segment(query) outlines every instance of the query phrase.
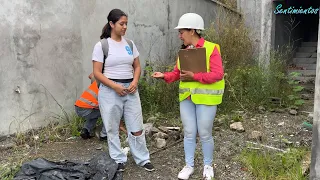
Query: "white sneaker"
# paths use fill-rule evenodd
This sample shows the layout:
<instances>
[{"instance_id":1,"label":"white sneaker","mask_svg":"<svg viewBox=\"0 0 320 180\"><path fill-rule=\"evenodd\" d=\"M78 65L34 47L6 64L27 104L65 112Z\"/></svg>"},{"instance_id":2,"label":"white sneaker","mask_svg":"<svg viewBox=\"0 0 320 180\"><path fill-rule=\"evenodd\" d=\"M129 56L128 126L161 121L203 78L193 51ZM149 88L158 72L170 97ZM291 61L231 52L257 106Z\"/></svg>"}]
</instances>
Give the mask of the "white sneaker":
<instances>
[{"instance_id":1,"label":"white sneaker","mask_svg":"<svg viewBox=\"0 0 320 180\"><path fill-rule=\"evenodd\" d=\"M190 175L192 175L194 171L194 168L190 166L186 165L179 173L178 175L178 179L187 180L189 179Z\"/></svg>"},{"instance_id":2,"label":"white sneaker","mask_svg":"<svg viewBox=\"0 0 320 180\"><path fill-rule=\"evenodd\" d=\"M212 180L213 176L214 178L214 174L213 167L208 165L207 165L204 166L203 176L205 180Z\"/></svg>"}]
</instances>

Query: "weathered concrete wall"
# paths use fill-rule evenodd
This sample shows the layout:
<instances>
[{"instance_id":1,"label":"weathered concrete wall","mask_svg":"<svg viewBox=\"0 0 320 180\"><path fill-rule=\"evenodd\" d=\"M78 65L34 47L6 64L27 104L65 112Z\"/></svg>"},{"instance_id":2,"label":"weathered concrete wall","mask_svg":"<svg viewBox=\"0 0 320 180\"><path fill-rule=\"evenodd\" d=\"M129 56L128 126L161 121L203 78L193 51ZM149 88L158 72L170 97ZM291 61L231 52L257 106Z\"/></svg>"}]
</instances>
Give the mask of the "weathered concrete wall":
<instances>
[{"instance_id":1,"label":"weathered concrete wall","mask_svg":"<svg viewBox=\"0 0 320 180\"><path fill-rule=\"evenodd\" d=\"M255 54L258 55L260 50L261 35L261 31L262 15L261 16L262 10L262 0L237 0L237 4L238 10L242 15L245 21L246 26L249 28L250 32L250 36L254 44L255 50Z\"/></svg>"},{"instance_id":2,"label":"weathered concrete wall","mask_svg":"<svg viewBox=\"0 0 320 180\"><path fill-rule=\"evenodd\" d=\"M88 74L92 72L92 63L91 58L93 47L99 40L102 28L107 22L107 16L110 10L119 7L129 15L129 22L126 37L134 41L140 53L140 60L143 67L148 60L155 61L163 61L171 59L172 52L176 51L181 45L177 31L173 29L177 24L181 14L188 12L196 12L204 17L206 28L214 17L218 8L223 8L210 0L177 0L173 1L167 0L143 0L139 1L123 0L114 1L108 0L93 0L89 1L83 0L78 1L64 0L51 1L47 0L39 1L34 0L10 1L0 0L1 4L0 11L0 43L2 48L0 52L0 86L1 92L0 111L1 117L0 136L41 126L51 120L53 115L57 114L61 115L61 111L57 105L56 100L67 112L72 112L74 102L89 83ZM20 93L16 92L17 86L19 86ZM55 100L51 97L50 93L54 96Z\"/></svg>"},{"instance_id":3,"label":"weathered concrete wall","mask_svg":"<svg viewBox=\"0 0 320 180\"><path fill-rule=\"evenodd\" d=\"M0 42L1 46L0 55L0 90L1 94L0 103L0 112L1 116L0 135L1 135L38 127L49 121L50 117L60 112L55 102L45 88L49 90L59 103L67 109L72 109L77 89L82 86L82 51L80 21L79 17L80 13L77 1L55 0L57 1L46 0L10 1L0 0L1 4L0 11Z\"/></svg>"},{"instance_id":4,"label":"weathered concrete wall","mask_svg":"<svg viewBox=\"0 0 320 180\"><path fill-rule=\"evenodd\" d=\"M274 47L276 39L275 34L275 28L276 30L275 23L276 25L274 10L274 2L270 0L249 0L251 1L243 0L237 0L238 7L238 11L242 14L247 26L250 27L252 40L254 41L255 55L259 57L260 64L269 65L270 52Z\"/></svg>"}]
</instances>

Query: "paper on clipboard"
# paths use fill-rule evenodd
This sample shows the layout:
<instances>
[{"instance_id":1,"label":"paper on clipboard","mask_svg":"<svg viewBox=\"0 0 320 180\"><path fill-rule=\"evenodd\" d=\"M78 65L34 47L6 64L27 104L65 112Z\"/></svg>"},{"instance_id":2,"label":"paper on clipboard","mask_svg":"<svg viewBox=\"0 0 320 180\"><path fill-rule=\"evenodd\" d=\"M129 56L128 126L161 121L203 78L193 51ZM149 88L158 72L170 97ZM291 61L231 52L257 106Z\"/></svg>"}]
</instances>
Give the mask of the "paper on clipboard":
<instances>
[{"instance_id":1,"label":"paper on clipboard","mask_svg":"<svg viewBox=\"0 0 320 180\"><path fill-rule=\"evenodd\" d=\"M181 49L178 54L179 56L180 66L181 70L190 71L194 73L205 72L207 72L206 59L206 48L192 48L188 49Z\"/></svg>"}]
</instances>

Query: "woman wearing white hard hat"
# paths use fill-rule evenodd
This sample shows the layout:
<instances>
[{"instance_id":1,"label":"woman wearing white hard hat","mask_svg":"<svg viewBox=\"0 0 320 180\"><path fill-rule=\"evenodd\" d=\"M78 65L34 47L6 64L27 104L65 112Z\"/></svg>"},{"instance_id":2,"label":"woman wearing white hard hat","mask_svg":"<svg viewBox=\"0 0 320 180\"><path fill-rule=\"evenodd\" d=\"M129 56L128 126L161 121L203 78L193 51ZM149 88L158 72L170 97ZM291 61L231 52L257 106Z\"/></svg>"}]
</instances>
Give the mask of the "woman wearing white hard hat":
<instances>
[{"instance_id":1,"label":"woman wearing white hard hat","mask_svg":"<svg viewBox=\"0 0 320 180\"><path fill-rule=\"evenodd\" d=\"M186 48L206 48L207 72L201 73L195 73L188 71L180 70L180 65L179 58L173 71L164 73L158 72L153 72L152 77L164 79L168 83L180 80L179 90L180 110L181 119L183 124L184 134L185 167L179 172L178 177L180 179L188 179L194 173L194 157L196 146L196 137L198 132L201 142L204 162L203 177L208 180L214 178L214 173L212 165L213 161L214 142L212 135L213 122L217 111L217 105L221 104L225 85L224 78L224 73L219 45L205 40L200 36L201 30L204 30L204 21L200 15L193 13L185 13L179 20L178 25L175 29L179 30L179 37L183 42L183 46Z\"/></svg>"}]
</instances>

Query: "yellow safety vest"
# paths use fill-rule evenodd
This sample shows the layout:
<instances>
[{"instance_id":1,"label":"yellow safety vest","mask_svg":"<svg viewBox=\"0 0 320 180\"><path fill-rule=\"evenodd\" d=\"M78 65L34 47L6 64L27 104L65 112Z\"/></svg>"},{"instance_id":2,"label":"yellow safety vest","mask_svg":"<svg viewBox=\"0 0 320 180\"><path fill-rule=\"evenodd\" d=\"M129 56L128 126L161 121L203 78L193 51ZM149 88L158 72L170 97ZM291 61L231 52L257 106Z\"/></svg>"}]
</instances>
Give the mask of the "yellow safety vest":
<instances>
[{"instance_id":1,"label":"yellow safety vest","mask_svg":"<svg viewBox=\"0 0 320 180\"><path fill-rule=\"evenodd\" d=\"M224 79L223 79L219 81L211 84L203 84L199 82L195 81L191 82L184 82L180 81L179 88L179 100L182 101L184 100L191 95L191 99L194 104L214 105L218 105L222 103L222 99L225 87L225 83ZM204 46L206 49L206 60L207 72L210 72L210 57L215 47L217 47L220 54L220 46L217 44L212 43L207 41L204 42ZM180 62L178 58L178 60L177 66L180 71Z\"/></svg>"}]
</instances>

